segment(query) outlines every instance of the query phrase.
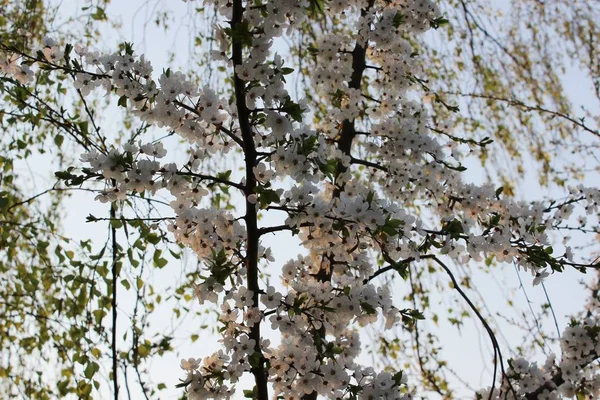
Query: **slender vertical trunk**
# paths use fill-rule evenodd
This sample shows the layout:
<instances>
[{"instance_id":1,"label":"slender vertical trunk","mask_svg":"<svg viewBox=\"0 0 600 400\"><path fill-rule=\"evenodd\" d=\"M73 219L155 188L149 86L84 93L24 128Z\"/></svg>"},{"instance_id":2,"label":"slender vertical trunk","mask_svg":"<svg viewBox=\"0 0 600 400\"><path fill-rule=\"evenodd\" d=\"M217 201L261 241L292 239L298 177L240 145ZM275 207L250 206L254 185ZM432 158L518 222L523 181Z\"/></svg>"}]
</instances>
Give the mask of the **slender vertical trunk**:
<instances>
[{"instance_id":1,"label":"slender vertical trunk","mask_svg":"<svg viewBox=\"0 0 600 400\"><path fill-rule=\"evenodd\" d=\"M245 158L246 180L245 188L246 206L245 220L247 232L246 253L247 285L253 294L253 307L259 308L258 254L259 238L257 223L257 212L256 205L248 201L248 196L253 194L257 184L253 170L257 163L257 157L250 119L249 111L245 103L245 84L234 72L234 80L236 104L243 144L243 149ZM250 330L250 338L255 341L255 354L251 358L252 373L255 379L257 400L268 400L268 392L265 360L260 347L261 337L259 321ZM233 31L242 23L244 10L241 0L234 0L233 5L231 27ZM243 44L236 40L234 35L232 46L232 53L233 67L243 64Z\"/></svg>"},{"instance_id":2,"label":"slender vertical trunk","mask_svg":"<svg viewBox=\"0 0 600 400\"><path fill-rule=\"evenodd\" d=\"M118 269L118 251L116 235L116 228L109 224L111 231L112 257L112 294L111 298L112 318L112 331L111 342L112 364L112 378L114 399L118 400L119 396L118 371L117 335L117 320L118 316L117 307L117 286L119 270ZM110 209L110 217L111 221L116 220L116 204L113 202Z\"/></svg>"},{"instance_id":3,"label":"slender vertical trunk","mask_svg":"<svg viewBox=\"0 0 600 400\"><path fill-rule=\"evenodd\" d=\"M366 60L367 44L356 43L352 53L352 67L353 71L348 86L352 89L361 90L362 79L366 66ZM338 141L338 148L347 156L351 155L352 144L356 135L355 120L343 120L341 131ZM334 256L330 255L328 261L327 265L322 267L315 277L322 282L326 282L331 280L333 262L335 261ZM333 199L339 198L344 189L344 184L338 184L333 191ZM336 178L347 171L347 167L340 162L337 168ZM323 326L316 333L320 338L315 341L321 343L325 337L326 333ZM303 396L301 400L316 400L318 395L314 390L312 393ZM366 9L361 10L362 16L366 16L368 9L374 5L375 0L370 0Z\"/></svg>"}]
</instances>

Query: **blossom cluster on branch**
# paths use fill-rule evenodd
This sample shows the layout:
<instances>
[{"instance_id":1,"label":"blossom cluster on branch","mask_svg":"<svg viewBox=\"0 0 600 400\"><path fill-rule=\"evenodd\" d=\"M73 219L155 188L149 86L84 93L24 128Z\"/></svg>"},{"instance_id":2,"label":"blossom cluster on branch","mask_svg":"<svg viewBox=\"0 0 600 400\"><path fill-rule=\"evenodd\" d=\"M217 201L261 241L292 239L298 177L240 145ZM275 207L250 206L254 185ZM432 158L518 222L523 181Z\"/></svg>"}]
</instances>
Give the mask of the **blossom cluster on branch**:
<instances>
[{"instance_id":1,"label":"blossom cluster on branch","mask_svg":"<svg viewBox=\"0 0 600 400\"><path fill-rule=\"evenodd\" d=\"M100 88L119 97L118 103L144 122L176 133L188 142L190 158L182 163L160 163L167 153L161 143L129 143L106 152L93 148L81 157L86 167L76 174L71 169L57 175L73 185L100 178L106 185L97 199L104 202L124 201L130 193L152 195L162 189L170 192L175 217L169 227L178 242L190 248L206 268L194 291L200 303L213 302L221 308L222 349L206 358L182 360L181 367L189 373L182 384L191 399L230 398L240 377L250 372L256 384L245 396L265 400L270 390L277 399L316 399L319 395L334 399L410 399L412 391L404 371L377 371L356 362L361 346L356 328L385 319L387 329L400 324L410 325L424 316L417 310L396 306L391 292L375 278L389 271L405 276L409 264L430 263L452 274L441 258L463 263L493 258L500 262L513 263L530 272L537 283L551 272L593 266L576 260L568 246L563 255L554 255L548 231L576 211L597 215L600 198L599 190L578 187L561 201L517 202L503 196L501 188L464 184L461 174L465 169L455 155L454 136L436 135L425 106L415 99L423 82L415 61L418 53L409 40L444 21L434 2L427 0L361 0L349 1L289 0L276 2L216 0L222 24L215 27L219 49L214 51L214 61L231 70L231 97L219 97L214 89L196 87L183 73L166 70L155 81L151 64L128 44L119 52L104 54L70 45L63 49L48 39L37 54L21 54L5 49L0 68L21 84L31 83L38 71L59 70L72 76L75 88L85 96ZM555 392L568 397L583 390L597 393L597 379L582 375L598 353L597 324L592 318L565 331L561 365L550 360L542 370L524 360L512 360L500 386L477 396L497 399L509 391L517 398L527 398L533 392L551 399ZM315 19L326 20L341 15L356 28L354 38L331 31L310 49L313 65L309 83L315 87L313 99L294 99L286 88L286 78L294 72L272 48L278 37L293 34L295 27ZM264 285L258 276L276 261L260 241L263 235L286 231L298 236L306 253L279 264L280 285ZM229 172L205 174L200 163L231 152L244 154L243 177L237 179ZM203 199L212 191L228 188L238 193L244 204L244 214L209 207ZM285 215L285 223L275 226L258 226L258 211ZM265 328L279 333L278 345L265 338ZM429 210L425 217L413 211L415 203ZM326 111L326 118L313 118L317 107ZM372 84L365 88L364 77L371 76ZM583 378L592 386L578 387ZM560 369L561 383L554 378Z\"/></svg>"}]
</instances>

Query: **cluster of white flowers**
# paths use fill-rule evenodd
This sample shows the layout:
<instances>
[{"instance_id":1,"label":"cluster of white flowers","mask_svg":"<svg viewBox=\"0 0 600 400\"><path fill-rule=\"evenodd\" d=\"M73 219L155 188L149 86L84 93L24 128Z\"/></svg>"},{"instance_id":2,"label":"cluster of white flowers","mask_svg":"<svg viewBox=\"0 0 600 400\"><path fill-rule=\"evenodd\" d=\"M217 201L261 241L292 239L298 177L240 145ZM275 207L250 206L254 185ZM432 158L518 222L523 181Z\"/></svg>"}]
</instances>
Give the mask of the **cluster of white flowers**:
<instances>
[{"instance_id":1,"label":"cluster of white flowers","mask_svg":"<svg viewBox=\"0 0 600 400\"><path fill-rule=\"evenodd\" d=\"M32 59L22 57L22 56L15 53L6 53L0 52L0 72L13 78L20 83L25 84L31 83L35 78L36 71L32 66ZM57 45L56 41L49 37L45 37L42 43L42 47L40 50L46 62L53 64L60 61L64 56L64 52ZM27 35L20 31L21 34Z\"/></svg>"},{"instance_id":2,"label":"cluster of white flowers","mask_svg":"<svg viewBox=\"0 0 600 400\"><path fill-rule=\"evenodd\" d=\"M209 88L199 89L180 72L163 71L157 82L151 79L152 67L143 55L137 58L130 49L108 55L103 55L83 49L77 49L78 54L83 58L86 66L95 67L97 72L93 75L83 72L76 76L76 86L85 94L95 87L101 86L108 90L117 94L124 101L130 100L134 114L144 121L160 127L169 127L191 143L197 144L211 152L228 151L233 141L221 135L219 128L230 119L232 112L226 100L220 98Z\"/></svg>"},{"instance_id":3,"label":"cluster of white flowers","mask_svg":"<svg viewBox=\"0 0 600 400\"><path fill-rule=\"evenodd\" d=\"M429 131L427 110L406 94L419 80L414 60L416 52L406 38L426 31L441 14L431 0L384 1L380 0L332 1L325 3L324 18L341 15L354 22L356 37L328 31L312 49L316 66L309 75L315 87L314 99L327 114L313 125L304 118L315 113L309 101L293 98L285 87L285 76L292 72L280 55L271 52L274 41L306 20L313 2L297 0L271 2L214 0L226 27L216 27L217 50L213 52L214 59L234 71L237 103L226 100L207 87L199 89L180 72L164 71L155 82L151 64L126 44L124 50L107 55L76 47L82 69L75 72L75 86L85 96L97 87L119 96L119 105L129 107L140 120L173 131L189 142L190 158L184 165L159 162L167 154L161 143L129 144L104 154L94 150L82 155L89 174L106 179L106 189L97 197L101 201L121 201L131 192L154 194L159 189L168 190L174 199L171 204L177 218L169 225L177 241L193 249L208 271L194 290L199 301L220 304L223 349L203 360L187 359L180 366L189 373L184 383L190 399L230 398L241 375L251 372L259 382L263 368L276 396L295 400L315 393L330 398L411 399L404 373L377 372L354 362L361 349L356 326L374 323L383 315L387 329L415 315L394 306L391 294L373 279L379 272L373 254L381 255L389 264L417 262L428 255L445 256L459 262L478 261L492 257L501 262L516 262L535 276L535 284L548 275L546 268L557 271L574 263L570 248L562 257L553 257L546 231L568 216L578 204L590 215L598 212L600 191L576 187L562 203L521 203L503 198L497 188L464 184L460 175L463 166L446 150L452 146ZM520 395L554 382L564 394L582 382L598 382L595 377L581 375L597 352L596 320L589 319L565 332L561 365L550 362L543 368L516 359L507 383L514 381ZM287 230L297 234L309 254L284 262L280 274L283 290L259 284L253 261L261 268L274 261L270 250L259 243L261 233ZM246 153L246 177L239 182L202 173L200 161L227 153L233 147ZM209 194L206 185L218 183L241 191L252 213L239 217L228 211L201 207L202 198ZM9 54L0 59L0 69L25 84L35 77L28 64L18 64L18 57ZM288 215L283 227L255 227L258 208ZM53 41L45 41L42 61L58 67L67 56ZM278 347L257 335L258 326L267 324L282 337ZM429 224L408 209L414 204L430 206L437 219ZM369 74L371 83L366 94L361 80ZM367 179L356 176L357 168L365 168ZM564 383L552 381L559 370ZM493 393L507 392L504 385Z\"/></svg>"},{"instance_id":4,"label":"cluster of white flowers","mask_svg":"<svg viewBox=\"0 0 600 400\"><path fill-rule=\"evenodd\" d=\"M29 65L22 63L18 63L18 56L11 54L0 54L0 71L7 75L12 77L21 83L28 83L34 80L34 72Z\"/></svg>"}]
</instances>

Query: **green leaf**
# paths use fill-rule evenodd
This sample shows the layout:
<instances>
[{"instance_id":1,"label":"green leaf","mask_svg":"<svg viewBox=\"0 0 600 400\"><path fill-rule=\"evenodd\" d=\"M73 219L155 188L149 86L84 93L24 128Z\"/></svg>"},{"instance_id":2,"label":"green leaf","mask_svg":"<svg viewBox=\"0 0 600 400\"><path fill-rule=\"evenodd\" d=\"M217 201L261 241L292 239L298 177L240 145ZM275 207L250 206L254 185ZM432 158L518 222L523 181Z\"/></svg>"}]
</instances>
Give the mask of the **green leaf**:
<instances>
[{"instance_id":1,"label":"green leaf","mask_svg":"<svg viewBox=\"0 0 600 400\"><path fill-rule=\"evenodd\" d=\"M424 320L425 318L421 311L413 309L409 313L410 316L418 320Z\"/></svg>"},{"instance_id":2,"label":"green leaf","mask_svg":"<svg viewBox=\"0 0 600 400\"><path fill-rule=\"evenodd\" d=\"M78 123L79 129L80 127L81 133L86 137L89 131L89 125L88 121L82 121Z\"/></svg>"},{"instance_id":3,"label":"green leaf","mask_svg":"<svg viewBox=\"0 0 600 400\"><path fill-rule=\"evenodd\" d=\"M161 257L162 251L158 249L154 252L153 259L154 264L159 268L162 268L167 265L168 261L165 259Z\"/></svg>"},{"instance_id":4,"label":"green leaf","mask_svg":"<svg viewBox=\"0 0 600 400\"><path fill-rule=\"evenodd\" d=\"M313 18L324 15L325 13L323 0L310 0L310 3L308 9L309 15Z\"/></svg>"},{"instance_id":5,"label":"green leaf","mask_svg":"<svg viewBox=\"0 0 600 400\"><path fill-rule=\"evenodd\" d=\"M462 224L459 220L455 219L452 220L447 222L442 226L442 230L446 232L450 235L450 237L454 239L459 239L460 235L464 233L463 225Z\"/></svg>"},{"instance_id":6,"label":"green leaf","mask_svg":"<svg viewBox=\"0 0 600 400\"><path fill-rule=\"evenodd\" d=\"M430 21L430 26L435 29L437 29L442 26L448 24L449 24L450 21L447 19L443 17L440 17L436 19Z\"/></svg>"},{"instance_id":7,"label":"green leaf","mask_svg":"<svg viewBox=\"0 0 600 400\"><path fill-rule=\"evenodd\" d=\"M91 363L88 363L84 371L84 375L87 379L91 379L99 369L99 365L98 364L94 362L89 362Z\"/></svg>"},{"instance_id":8,"label":"green leaf","mask_svg":"<svg viewBox=\"0 0 600 400\"><path fill-rule=\"evenodd\" d=\"M500 196L504 190L504 187L503 186L496 189L495 194L495 195L498 200Z\"/></svg>"},{"instance_id":9,"label":"green leaf","mask_svg":"<svg viewBox=\"0 0 600 400\"><path fill-rule=\"evenodd\" d=\"M63 144L64 140L64 137L62 135L58 134L54 137L54 143L59 147Z\"/></svg>"},{"instance_id":10,"label":"green leaf","mask_svg":"<svg viewBox=\"0 0 600 400\"><path fill-rule=\"evenodd\" d=\"M259 200L261 208L265 208L269 205L273 203L279 203L280 201L280 197L277 191L269 189L265 189L267 190L261 190L261 192L259 196Z\"/></svg>"},{"instance_id":11,"label":"green leaf","mask_svg":"<svg viewBox=\"0 0 600 400\"><path fill-rule=\"evenodd\" d=\"M398 11L395 15L393 21L393 26L397 28L404 22L405 18L404 14L402 12Z\"/></svg>"},{"instance_id":12,"label":"green leaf","mask_svg":"<svg viewBox=\"0 0 600 400\"><path fill-rule=\"evenodd\" d=\"M70 55L73 49L73 45L69 44L66 44L64 52L64 56L65 60L69 60L70 59Z\"/></svg>"},{"instance_id":13,"label":"green leaf","mask_svg":"<svg viewBox=\"0 0 600 400\"><path fill-rule=\"evenodd\" d=\"M291 116L294 120L298 122L302 122L303 116L303 111L299 104L293 102L289 96L285 97L285 102L282 107L281 110Z\"/></svg>"},{"instance_id":14,"label":"green leaf","mask_svg":"<svg viewBox=\"0 0 600 400\"><path fill-rule=\"evenodd\" d=\"M403 263L399 262L393 265L394 269L403 279L403 280L407 280L408 278L408 268L409 264L407 263Z\"/></svg>"},{"instance_id":15,"label":"green leaf","mask_svg":"<svg viewBox=\"0 0 600 400\"><path fill-rule=\"evenodd\" d=\"M124 42L122 45L126 54L129 55L133 55L134 53L133 48L133 44L129 42Z\"/></svg>"},{"instance_id":16,"label":"green leaf","mask_svg":"<svg viewBox=\"0 0 600 400\"><path fill-rule=\"evenodd\" d=\"M138 353L141 358L148 356L150 353L150 348L148 345L144 344L143 344L138 347Z\"/></svg>"},{"instance_id":17,"label":"green leaf","mask_svg":"<svg viewBox=\"0 0 600 400\"><path fill-rule=\"evenodd\" d=\"M243 393L245 398L256 399L257 397L257 390L256 386L251 390L244 390Z\"/></svg>"},{"instance_id":18,"label":"green leaf","mask_svg":"<svg viewBox=\"0 0 600 400\"><path fill-rule=\"evenodd\" d=\"M365 302L361 302L361 307L365 313L372 315L377 313L376 309L368 303Z\"/></svg>"},{"instance_id":19,"label":"green leaf","mask_svg":"<svg viewBox=\"0 0 600 400\"><path fill-rule=\"evenodd\" d=\"M89 214L86 218L86 222L94 222L98 220L99 219L91 214Z\"/></svg>"},{"instance_id":20,"label":"green leaf","mask_svg":"<svg viewBox=\"0 0 600 400\"><path fill-rule=\"evenodd\" d=\"M160 241L160 237L154 233L149 233L145 238L148 242L155 245L159 243Z\"/></svg>"},{"instance_id":21,"label":"green leaf","mask_svg":"<svg viewBox=\"0 0 600 400\"><path fill-rule=\"evenodd\" d=\"M394 374L392 379L394 380L395 384L399 386L401 384L402 380L403 372L401 371Z\"/></svg>"},{"instance_id":22,"label":"green leaf","mask_svg":"<svg viewBox=\"0 0 600 400\"><path fill-rule=\"evenodd\" d=\"M95 322L99 325L102 321L102 320L106 315L106 311L103 309L100 309L92 311L92 313L94 317Z\"/></svg>"},{"instance_id":23,"label":"green leaf","mask_svg":"<svg viewBox=\"0 0 600 400\"><path fill-rule=\"evenodd\" d=\"M105 12L103 8L97 7L96 8L95 12L91 14L91 18L97 21L103 21L107 19L106 13Z\"/></svg>"},{"instance_id":24,"label":"green leaf","mask_svg":"<svg viewBox=\"0 0 600 400\"><path fill-rule=\"evenodd\" d=\"M2 210L8 207L9 202L8 198L0 196L0 210Z\"/></svg>"}]
</instances>

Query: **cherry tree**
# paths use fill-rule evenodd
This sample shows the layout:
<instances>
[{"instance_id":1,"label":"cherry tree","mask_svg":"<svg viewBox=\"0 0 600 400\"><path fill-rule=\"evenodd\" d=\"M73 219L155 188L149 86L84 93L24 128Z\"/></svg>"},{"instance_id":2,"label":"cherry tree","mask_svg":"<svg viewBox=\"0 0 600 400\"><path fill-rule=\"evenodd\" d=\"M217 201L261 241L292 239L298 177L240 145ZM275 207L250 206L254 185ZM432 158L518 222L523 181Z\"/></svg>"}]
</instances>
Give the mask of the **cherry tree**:
<instances>
[{"instance_id":1,"label":"cherry tree","mask_svg":"<svg viewBox=\"0 0 600 400\"><path fill-rule=\"evenodd\" d=\"M127 42L115 53L103 54L75 43L62 46L51 37L30 51L2 45L1 70L17 86L27 88L42 76L65 75L82 99L96 92L109 94L144 126L156 126L185 140L189 157L170 160L163 142L144 140L144 129L122 146L89 145L78 164L56 174L67 186L103 185L95 200L111 205L111 221L122 226L134 223L116 214L132 197L168 196L174 216L155 219L166 225L176 243L192 251L203 267L192 289L201 306L215 305L220 311L221 348L213 354L192 354L181 361L182 379L178 385L189 399L224 399L239 396L258 399L408 399L422 395L421 390L445 391L438 384L400 369L377 370L358 361L361 350L360 329L382 323L387 330L397 327L410 330L426 315L416 307L405 307L380 278L393 273L407 280L416 269L433 269L443 273L453 289L483 326L493 348L493 371L489 387L472 394L479 399L515 399L596 398L600 392L596 363L600 353L597 286L592 285L590 300L584 312L575 315L560 339L561 354L550 356L542 366L524 358L506 358L493 329L463 288L453 271L455 265L472 265L489 259L530 273L533 286L568 269L583 271L599 267L567 246L561 254L554 250L552 232L565 221L588 214L578 228L590 231L598 214L600 191L580 185L572 188L560 199L521 203L503 194L503 187L465 183L464 152L489 146L491 139L471 140L454 131L451 112L446 119L432 118L424 98L431 99L415 43L425 32L449 23L432 0L365 0L351 1L289 0L276 2L215 0L219 18L213 29L217 43L210 57L228 74L228 90L198 85L183 73L166 69L157 75L152 65ZM308 63L302 98L294 97L288 83L295 73L292 62L278 46L306 24L318 25L319 33L304 60ZM293 235L301 245L296 254L287 259L275 259L265 241L273 235ZM205 164L240 155L243 160L240 171L208 171ZM115 399L120 392L115 324L112 329L112 380ZM114 325L119 271L116 260L108 277ZM252 376L253 387L235 391L243 376ZM214 195L230 198L235 207L221 207ZM435 96L450 112L454 107ZM78 128L99 130L91 119L91 125ZM341 19L346 29L337 29Z\"/></svg>"}]
</instances>

